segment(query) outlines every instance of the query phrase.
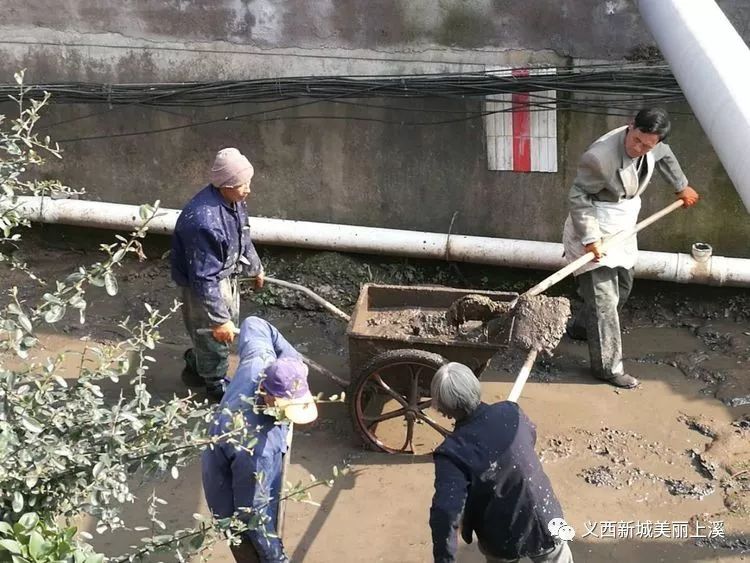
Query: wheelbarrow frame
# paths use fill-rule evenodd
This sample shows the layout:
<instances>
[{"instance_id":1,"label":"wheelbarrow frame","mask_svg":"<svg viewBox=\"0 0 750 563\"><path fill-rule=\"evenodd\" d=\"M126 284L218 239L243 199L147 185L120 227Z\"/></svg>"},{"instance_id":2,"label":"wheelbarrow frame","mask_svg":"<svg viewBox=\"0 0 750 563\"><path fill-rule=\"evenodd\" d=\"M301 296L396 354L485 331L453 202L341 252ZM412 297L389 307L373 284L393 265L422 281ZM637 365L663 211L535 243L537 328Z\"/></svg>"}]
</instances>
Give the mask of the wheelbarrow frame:
<instances>
[{"instance_id":1,"label":"wheelbarrow frame","mask_svg":"<svg viewBox=\"0 0 750 563\"><path fill-rule=\"evenodd\" d=\"M518 298L518 293L453 288L437 286L410 286L375 284L368 283L363 285L347 328L350 373L353 381L363 366L379 354L392 350L403 349L413 349L439 354L447 360L463 363L469 367L479 376L497 351L508 347L512 328L511 324L491 342L474 342L456 339L444 339L406 335L380 335L368 330L366 323L369 312L380 310L407 309L447 310L456 300L468 295L482 295L501 302L513 302Z\"/></svg>"},{"instance_id":2,"label":"wheelbarrow frame","mask_svg":"<svg viewBox=\"0 0 750 563\"><path fill-rule=\"evenodd\" d=\"M518 298L518 293L451 288L439 286L409 286L374 284L363 284L347 329L351 379L348 389L348 402L353 425L368 446L374 449L391 453L402 452L409 446L413 423L418 419L442 433L447 432L422 412L428 402L428 383L440 365L450 361L464 363L479 377L497 352L509 346L512 329L512 318L489 342L475 342L457 339L403 335L382 335L369 328L367 321L371 312L398 309L412 309L433 312L445 311L458 299L467 295L482 295L499 302L512 302ZM401 393L401 402L407 424L407 435L404 447L400 449L387 446L364 421L364 407L361 403L362 389L368 378L374 377L387 393L394 397L393 392L379 377L378 372L387 367L399 368L404 367L404 377L408 377L409 369L414 380L413 393Z\"/></svg>"}]
</instances>

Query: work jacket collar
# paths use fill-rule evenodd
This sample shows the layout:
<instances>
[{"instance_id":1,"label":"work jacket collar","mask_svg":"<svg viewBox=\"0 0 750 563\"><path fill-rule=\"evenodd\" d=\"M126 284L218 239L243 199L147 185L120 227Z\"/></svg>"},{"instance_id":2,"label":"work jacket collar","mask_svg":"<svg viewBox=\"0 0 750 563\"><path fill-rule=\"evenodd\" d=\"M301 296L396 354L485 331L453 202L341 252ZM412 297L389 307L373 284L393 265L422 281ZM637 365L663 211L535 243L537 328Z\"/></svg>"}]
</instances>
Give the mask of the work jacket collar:
<instances>
[{"instance_id":1,"label":"work jacket collar","mask_svg":"<svg viewBox=\"0 0 750 563\"><path fill-rule=\"evenodd\" d=\"M236 204L230 203L225 200L218 188L209 183L209 185L212 193L214 197L219 203L232 212L236 212Z\"/></svg>"}]
</instances>

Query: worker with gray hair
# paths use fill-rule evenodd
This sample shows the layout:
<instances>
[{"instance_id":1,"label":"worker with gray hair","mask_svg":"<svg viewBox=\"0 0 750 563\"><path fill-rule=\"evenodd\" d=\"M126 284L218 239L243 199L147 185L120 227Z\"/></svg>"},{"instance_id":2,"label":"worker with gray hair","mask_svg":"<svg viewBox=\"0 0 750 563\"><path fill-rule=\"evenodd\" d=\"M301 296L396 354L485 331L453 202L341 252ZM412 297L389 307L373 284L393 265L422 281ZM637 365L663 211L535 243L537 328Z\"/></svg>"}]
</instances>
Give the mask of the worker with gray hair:
<instances>
[{"instance_id":1,"label":"worker with gray hair","mask_svg":"<svg viewBox=\"0 0 750 563\"><path fill-rule=\"evenodd\" d=\"M230 344L233 340L239 315L239 297L237 277L242 274L255 279L255 289L263 287L263 267L251 239L245 200L250 193L250 185L254 172L253 166L237 148L224 148L217 153L209 177L210 183L191 199L178 217L172 239L171 270L173 280L181 288L183 305L183 319L193 346L185 352L185 367L182 374L183 382L189 386L205 386L209 397L219 401L224 393L223 381L227 373ZM198 331L203 328L210 328L208 335Z\"/></svg>"},{"instance_id":2,"label":"worker with gray hair","mask_svg":"<svg viewBox=\"0 0 750 563\"><path fill-rule=\"evenodd\" d=\"M562 510L534 448L536 440L535 426L515 402L504 401L489 405L482 402L480 384L473 372L463 364L452 362L440 368L432 379L431 390L433 407L447 417L455 419L455 429L434 452L435 476L435 491L430 512L434 562L451 563L456 561L458 529L465 542L471 543L476 533L479 548L489 563L511 563L528 556L534 563L573 563L572 555L566 542L553 535L554 527L549 524L562 520Z\"/></svg>"}]
</instances>

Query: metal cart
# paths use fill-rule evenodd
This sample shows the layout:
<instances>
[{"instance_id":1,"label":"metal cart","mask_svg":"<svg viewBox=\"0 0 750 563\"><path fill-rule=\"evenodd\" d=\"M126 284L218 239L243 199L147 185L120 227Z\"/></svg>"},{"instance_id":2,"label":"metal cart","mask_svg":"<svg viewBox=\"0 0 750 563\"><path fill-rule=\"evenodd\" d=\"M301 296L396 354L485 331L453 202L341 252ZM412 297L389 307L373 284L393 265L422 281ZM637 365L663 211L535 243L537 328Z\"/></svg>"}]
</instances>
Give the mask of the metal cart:
<instances>
[{"instance_id":1,"label":"metal cart","mask_svg":"<svg viewBox=\"0 0 750 563\"><path fill-rule=\"evenodd\" d=\"M377 313L394 311L435 312L446 311L454 301L468 294L480 294L498 302L512 302L518 297L518 293L457 289L433 286L408 286L365 284L362 288L347 330L351 378L347 392L349 410L355 430L371 448L390 453L417 453L431 451L441 437L447 434L448 422L430 407L430 385L436 370L447 362L454 361L466 364L479 376L497 351L509 345L512 324L503 328L490 340L477 342L417 335L384 334L382 327L375 327L368 321Z\"/></svg>"}]
</instances>

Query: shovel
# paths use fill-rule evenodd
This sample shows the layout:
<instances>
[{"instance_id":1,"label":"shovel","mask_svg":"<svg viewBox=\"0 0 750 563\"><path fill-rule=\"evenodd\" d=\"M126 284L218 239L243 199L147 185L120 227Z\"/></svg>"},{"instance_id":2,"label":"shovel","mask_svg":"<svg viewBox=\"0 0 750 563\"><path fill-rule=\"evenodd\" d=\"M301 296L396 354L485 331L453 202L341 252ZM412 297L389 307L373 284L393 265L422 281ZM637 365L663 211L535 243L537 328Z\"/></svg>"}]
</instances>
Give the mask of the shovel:
<instances>
[{"instance_id":1,"label":"shovel","mask_svg":"<svg viewBox=\"0 0 750 563\"><path fill-rule=\"evenodd\" d=\"M679 199L635 225L634 227L620 231L602 240L602 250L605 251L609 248L624 242L646 227L657 221L673 211L683 206L684 202ZM594 252L589 252L543 280L519 297L539 295L586 264L594 260L595 256ZM507 400L517 402L533 366L539 351L536 347L528 351L525 361L516 378Z\"/></svg>"},{"instance_id":2,"label":"shovel","mask_svg":"<svg viewBox=\"0 0 750 563\"><path fill-rule=\"evenodd\" d=\"M331 303L305 286L278 279L271 277L264 277L264 282L303 293L339 318L347 322L351 317L336 307ZM344 389L348 387L349 382L337 376L332 372L326 368L305 355L300 354L304 363L322 375L326 377ZM199 328L195 331L199 334L210 334L213 330L209 328ZM248 277L238 279L242 282L254 281L256 277ZM234 334L239 335L240 329L235 327Z\"/></svg>"}]
</instances>

